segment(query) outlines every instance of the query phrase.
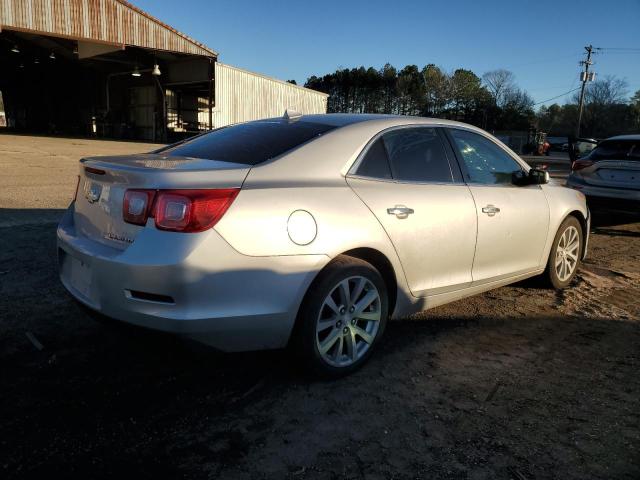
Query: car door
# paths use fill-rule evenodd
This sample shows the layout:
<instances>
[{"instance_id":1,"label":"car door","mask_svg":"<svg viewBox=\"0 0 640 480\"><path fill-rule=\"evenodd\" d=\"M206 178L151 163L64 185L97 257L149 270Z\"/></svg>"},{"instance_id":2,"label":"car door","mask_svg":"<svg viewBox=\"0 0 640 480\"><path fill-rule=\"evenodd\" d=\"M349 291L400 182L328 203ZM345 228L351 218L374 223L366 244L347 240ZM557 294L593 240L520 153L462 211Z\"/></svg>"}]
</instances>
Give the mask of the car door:
<instances>
[{"instance_id":1,"label":"car door","mask_svg":"<svg viewBox=\"0 0 640 480\"><path fill-rule=\"evenodd\" d=\"M468 184L475 201L477 217L477 240L472 272L474 284L496 280L538 269L544 261L542 257L549 226L549 207L546 196L540 185L529 185L517 186L512 181L513 171L524 170L523 166L502 147L487 137L471 130L450 127L447 131L458 156L465 180Z\"/></svg>"},{"instance_id":2,"label":"car door","mask_svg":"<svg viewBox=\"0 0 640 480\"><path fill-rule=\"evenodd\" d=\"M412 126L388 130L373 139L365 150L347 178L348 183L374 214L385 230L394 245L404 269L408 284L414 296L423 296L455 290L470 285L472 279L471 274L476 236L476 217L473 199L469 189L462 181L462 177L445 137L437 128Z\"/></svg>"}]
</instances>

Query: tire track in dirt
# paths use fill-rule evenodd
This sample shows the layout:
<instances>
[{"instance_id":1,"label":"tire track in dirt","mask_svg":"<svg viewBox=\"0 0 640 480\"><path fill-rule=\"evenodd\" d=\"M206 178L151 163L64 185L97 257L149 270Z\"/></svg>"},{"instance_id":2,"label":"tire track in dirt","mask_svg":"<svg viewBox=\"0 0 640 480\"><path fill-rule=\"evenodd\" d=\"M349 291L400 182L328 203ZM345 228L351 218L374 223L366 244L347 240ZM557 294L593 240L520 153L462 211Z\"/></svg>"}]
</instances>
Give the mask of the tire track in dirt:
<instances>
[{"instance_id":1,"label":"tire track in dirt","mask_svg":"<svg viewBox=\"0 0 640 480\"><path fill-rule=\"evenodd\" d=\"M591 265L586 265L579 272L576 278L575 284L572 288L558 292L558 307L561 312L567 315L578 315L590 318L606 318L616 320L639 320L640 314L640 275L632 272L623 272Z\"/></svg>"}]
</instances>

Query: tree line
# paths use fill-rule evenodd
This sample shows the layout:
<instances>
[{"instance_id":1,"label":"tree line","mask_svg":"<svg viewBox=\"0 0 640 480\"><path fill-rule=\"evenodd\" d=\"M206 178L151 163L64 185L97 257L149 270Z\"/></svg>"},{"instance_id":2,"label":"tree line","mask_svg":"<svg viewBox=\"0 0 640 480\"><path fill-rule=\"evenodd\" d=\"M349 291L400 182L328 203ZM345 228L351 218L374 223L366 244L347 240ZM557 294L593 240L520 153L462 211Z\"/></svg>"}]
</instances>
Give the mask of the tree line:
<instances>
[{"instance_id":1,"label":"tree line","mask_svg":"<svg viewBox=\"0 0 640 480\"><path fill-rule=\"evenodd\" d=\"M589 137L600 139L620 134L640 133L640 89L628 100L628 83L613 76L606 76L601 79L587 84L585 95L580 134L581 137ZM538 110L536 121L539 128L553 135L566 136L575 133L578 115L579 93L575 93L569 102L563 105L555 104L548 106L543 106Z\"/></svg>"},{"instance_id":2,"label":"tree line","mask_svg":"<svg viewBox=\"0 0 640 480\"><path fill-rule=\"evenodd\" d=\"M372 67L342 68L322 76L312 76L307 79L305 87L329 94L327 112L360 113L379 113L435 117L456 120L475 125L489 131L527 130L534 126L553 135L568 135L574 132L577 121L577 97L565 105L554 105L534 110L535 105L531 96L518 86L513 72L502 69L489 71L480 76L470 70L461 68L448 72L432 63L420 68L415 65L408 65L400 70L387 63L380 70ZM633 102L625 101L626 83L612 76L588 84L583 115L583 135L603 137L616 129L630 131L639 127L638 110L634 110Z\"/></svg>"},{"instance_id":3,"label":"tree line","mask_svg":"<svg viewBox=\"0 0 640 480\"><path fill-rule=\"evenodd\" d=\"M460 68L450 73L432 63L420 69L417 65L408 65L399 70L387 63L382 69L360 67L339 69L322 77L312 76L305 82L306 87L329 94L328 112L361 113L379 113L436 117L457 120L476 125L489 130L516 129L526 129L534 118L533 101L529 95L517 86L513 74L505 70L497 70L485 73L482 78L470 70Z\"/></svg>"}]
</instances>

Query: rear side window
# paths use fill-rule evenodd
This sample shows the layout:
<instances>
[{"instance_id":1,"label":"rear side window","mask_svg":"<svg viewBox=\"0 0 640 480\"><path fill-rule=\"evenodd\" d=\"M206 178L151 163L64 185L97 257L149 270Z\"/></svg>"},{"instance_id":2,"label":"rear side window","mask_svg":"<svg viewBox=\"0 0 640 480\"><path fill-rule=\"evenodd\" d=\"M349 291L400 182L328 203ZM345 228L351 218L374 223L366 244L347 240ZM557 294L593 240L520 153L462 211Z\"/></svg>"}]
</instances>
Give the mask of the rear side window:
<instances>
[{"instance_id":1,"label":"rear side window","mask_svg":"<svg viewBox=\"0 0 640 480\"><path fill-rule=\"evenodd\" d=\"M605 141L598 145L588 156L589 159L594 161L610 159L611 160L640 160L640 140L608 140L610 141Z\"/></svg>"},{"instance_id":2,"label":"rear side window","mask_svg":"<svg viewBox=\"0 0 640 480\"><path fill-rule=\"evenodd\" d=\"M357 170L356 174L369 177L385 179L391 179L392 177L384 144L382 138L378 138L370 147Z\"/></svg>"},{"instance_id":3,"label":"rear side window","mask_svg":"<svg viewBox=\"0 0 640 480\"><path fill-rule=\"evenodd\" d=\"M219 129L197 137L175 146L162 151L164 155L188 157L229 162L251 165L255 165L280 155L306 142L316 138L335 128L335 126L302 121L270 120L236 125Z\"/></svg>"},{"instance_id":4,"label":"rear side window","mask_svg":"<svg viewBox=\"0 0 640 480\"><path fill-rule=\"evenodd\" d=\"M453 179L451 169L441 140L435 128L404 128L391 131L383 135L384 142L393 174L393 178L402 181L452 183Z\"/></svg>"}]
</instances>

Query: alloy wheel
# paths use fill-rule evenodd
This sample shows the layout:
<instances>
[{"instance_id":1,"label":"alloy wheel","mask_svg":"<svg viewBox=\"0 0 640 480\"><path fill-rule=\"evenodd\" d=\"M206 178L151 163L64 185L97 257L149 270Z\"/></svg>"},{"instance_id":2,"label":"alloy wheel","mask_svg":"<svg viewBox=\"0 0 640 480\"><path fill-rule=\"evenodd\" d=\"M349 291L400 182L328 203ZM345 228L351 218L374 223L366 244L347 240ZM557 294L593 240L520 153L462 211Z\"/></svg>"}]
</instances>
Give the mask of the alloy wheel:
<instances>
[{"instance_id":1,"label":"alloy wheel","mask_svg":"<svg viewBox=\"0 0 640 480\"><path fill-rule=\"evenodd\" d=\"M354 364L368 351L375 339L380 327L382 305L379 292L375 285L368 279L362 276L354 276L342 280L330 290L320 309L316 324L316 344L321 357L328 364L337 367L345 367Z\"/></svg>"},{"instance_id":2,"label":"alloy wheel","mask_svg":"<svg viewBox=\"0 0 640 480\"><path fill-rule=\"evenodd\" d=\"M555 266L555 271L558 278L561 282L568 280L574 272L578 264L580 241L578 230L573 226L569 226L563 233L559 240L556 251Z\"/></svg>"}]
</instances>

